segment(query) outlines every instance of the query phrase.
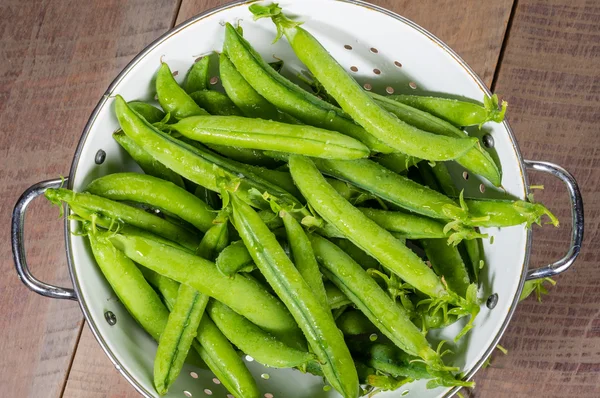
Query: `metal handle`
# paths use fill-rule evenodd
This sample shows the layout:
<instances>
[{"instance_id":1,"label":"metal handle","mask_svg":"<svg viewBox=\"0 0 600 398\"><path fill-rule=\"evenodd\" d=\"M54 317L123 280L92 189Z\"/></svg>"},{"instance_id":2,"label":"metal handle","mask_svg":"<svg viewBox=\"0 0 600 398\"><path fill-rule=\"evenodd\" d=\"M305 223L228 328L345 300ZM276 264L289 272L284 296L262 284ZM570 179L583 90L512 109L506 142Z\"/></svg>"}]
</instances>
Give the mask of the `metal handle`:
<instances>
[{"instance_id":1,"label":"metal handle","mask_svg":"<svg viewBox=\"0 0 600 398\"><path fill-rule=\"evenodd\" d=\"M31 290L41 295L53 298L77 300L77 296L73 289L54 286L41 281L34 277L31 273L27 263L24 242L24 226L26 209L33 199L44 193L49 188L59 188L65 181L57 179L40 182L28 188L21 196L18 200L13 211L11 226L11 236L13 257L17 273L21 281Z\"/></svg>"},{"instance_id":2,"label":"metal handle","mask_svg":"<svg viewBox=\"0 0 600 398\"><path fill-rule=\"evenodd\" d=\"M551 174L564 182L568 191L571 205L572 225L572 230L570 246L566 255L561 259L544 267L529 270L527 276L526 280L533 280L557 275L567 270L573 263L579 254L584 234L584 214L582 197L577 183L573 176L565 169L557 165L551 163L538 161L525 160L525 165L529 168Z\"/></svg>"}]
</instances>

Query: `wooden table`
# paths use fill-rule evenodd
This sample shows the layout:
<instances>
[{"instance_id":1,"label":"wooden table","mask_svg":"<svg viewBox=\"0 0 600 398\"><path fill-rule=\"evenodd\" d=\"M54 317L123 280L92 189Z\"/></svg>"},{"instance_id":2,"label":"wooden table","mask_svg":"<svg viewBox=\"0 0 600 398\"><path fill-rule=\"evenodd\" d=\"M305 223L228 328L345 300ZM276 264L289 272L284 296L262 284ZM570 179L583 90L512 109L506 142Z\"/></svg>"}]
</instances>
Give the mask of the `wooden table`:
<instances>
[{"instance_id":1,"label":"wooden table","mask_svg":"<svg viewBox=\"0 0 600 398\"><path fill-rule=\"evenodd\" d=\"M477 374L477 389L470 395L480 397L600 397L600 247L597 243L600 206L600 6L595 0L462 0L376 0L379 4L411 19L437 35L461 55L493 90L510 102L509 119L526 158L556 162L571 171L581 184L586 208L587 234L581 256L572 270L556 279L558 283L541 304L532 298L521 304L501 343L510 353L494 355L491 367ZM33 183L67 173L75 147L89 114L111 80L142 48L174 25L223 2L219 0L175 0L87 1L36 1L4 0L0 6L0 151L1 155L0 238L1 279L0 362L0 395L8 397L135 397L135 391L115 370L94 339L76 303L46 299L28 291L16 278L10 253L8 228L12 207L22 191ZM62 223L57 217L57 211L40 200L35 203L27 225L28 253L35 274L42 280L62 285L70 285L64 255ZM543 265L562 256L568 240L569 219L567 194L557 180L534 175L531 182L547 186L538 196L567 223L561 230L547 228L535 232L531 266Z\"/></svg>"}]
</instances>

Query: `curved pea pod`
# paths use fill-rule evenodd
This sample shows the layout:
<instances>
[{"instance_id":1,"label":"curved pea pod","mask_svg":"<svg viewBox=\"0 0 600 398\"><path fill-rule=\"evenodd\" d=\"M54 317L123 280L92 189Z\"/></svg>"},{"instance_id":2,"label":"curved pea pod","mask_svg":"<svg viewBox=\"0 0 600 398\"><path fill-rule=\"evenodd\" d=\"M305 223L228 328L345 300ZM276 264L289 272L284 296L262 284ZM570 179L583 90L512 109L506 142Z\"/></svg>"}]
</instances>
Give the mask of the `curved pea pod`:
<instances>
[{"instance_id":1,"label":"curved pea pod","mask_svg":"<svg viewBox=\"0 0 600 398\"><path fill-rule=\"evenodd\" d=\"M336 159L357 159L366 157L370 154L368 148L358 141L352 138L339 133L304 125L294 125L260 119L255 119L233 116L197 116L185 118L170 126L177 131L188 138L208 144L225 145L244 148L303 154L316 157Z\"/></svg>"},{"instance_id":2,"label":"curved pea pod","mask_svg":"<svg viewBox=\"0 0 600 398\"><path fill-rule=\"evenodd\" d=\"M498 98L495 94L491 97L484 96L484 105L471 102L439 97L408 95L393 95L388 98L432 114L453 124L459 126L481 125L489 121L493 121L499 123L503 121L507 106L506 100L502 102L502 108L499 110Z\"/></svg>"},{"instance_id":3,"label":"curved pea pod","mask_svg":"<svg viewBox=\"0 0 600 398\"><path fill-rule=\"evenodd\" d=\"M543 217L547 216L552 224L556 227L559 225L559 220L545 206L540 203L533 203L520 200L487 200L483 199L475 200L466 199L465 202L473 219L468 223L473 226L484 227L505 227L525 224L527 228L531 227L534 223L540 225Z\"/></svg>"},{"instance_id":4,"label":"curved pea pod","mask_svg":"<svg viewBox=\"0 0 600 398\"><path fill-rule=\"evenodd\" d=\"M289 368L301 365L311 360L313 356L310 353L288 346L270 334L266 332L242 316L238 314L225 305L212 299L207 308L207 312L213 321L228 339L239 349L253 358L258 362L266 366L277 368Z\"/></svg>"},{"instance_id":5,"label":"curved pea pod","mask_svg":"<svg viewBox=\"0 0 600 398\"><path fill-rule=\"evenodd\" d=\"M131 101L127 103L133 110L139 114L150 123L156 123L161 122L165 118L166 114L161 110L147 103L140 101Z\"/></svg>"},{"instance_id":6,"label":"curved pea pod","mask_svg":"<svg viewBox=\"0 0 600 398\"><path fill-rule=\"evenodd\" d=\"M187 73L183 84L183 88L185 92L189 94L202 90L206 90L208 86L209 67L210 59L208 56L204 56L194 63L190 68Z\"/></svg>"},{"instance_id":7,"label":"curved pea pod","mask_svg":"<svg viewBox=\"0 0 600 398\"><path fill-rule=\"evenodd\" d=\"M170 240L176 242L189 249L194 249L198 246L199 240L197 236L186 229L171 223L155 215L134 207L108 199L88 193L78 193L62 188L57 189L48 189L45 193L46 198L53 203L65 202L76 210L82 208L93 214L97 214L104 218L112 220L116 222L122 222L143 229Z\"/></svg>"},{"instance_id":8,"label":"curved pea pod","mask_svg":"<svg viewBox=\"0 0 600 398\"><path fill-rule=\"evenodd\" d=\"M206 233L203 237L196 251L196 254L213 262L217 256L229 243L229 231L228 227L230 215L230 209L222 209L213 220L213 225Z\"/></svg>"},{"instance_id":9,"label":"curved pea pod","mask_svg":"<svg viewBox=\"0 0 600 398\"><path fill-rule=\"evenodd\" d=\"M235 226L258 267L269 283L288 308L299 324L312 350L321 364L324 374L331 385L345 397L358 397L359 388L358 380L352 359L343 339L341 332L337 328L330 311L320 303L273 235L254 210L232 193L233 217Z\"/></svg>"},{"instance_id":10,"label":"curved pea pod","mask_svg":"<svg viewBox=\"0 0 600 398\"><path fill-rule=\"evenodd\" d=\"M171 384L175 381L181 370L186 357L194 339L206 306L208 302L208 297L185 285L180 285L176 302L169 316L167 324L160 338L154 364L154 384L157 391L160 395L166 394Z\"/></svg>"},{"instance_id":11,"label":"curved pea pod","mask_svg":"<svg viewBox=\"0 0 600 398\"><path fill-rule=\"evenodd\" d=\"M185 186L182 177L152 157L149 153L144 150L122 131L113 132L113 137L126 152L127 152L146 174L171 182L180 187L184 188Z\"/></svg>"},{"instance_id":12,"label":"curved pea pod","mask_svg":"<svg viewBox=\"0 0 600 398\"><path fill-rule=\"evenodd\" d=\"M444 224L430 218L402 212L398 211L391 211L368 208L358 208L361 212L374 221L381 227L391 232L395 232L409 239L440 238L444 238L448 236L444 231Z\"/></svg>"},{"instance_id":13,"label":"curved pea pod","mask_svg":"<svg viewBox=\"0 0 600 398\"><path fill-rule=\"evenodd\" d=\"M373 93L369 93L376 101L379 105L405 122L422 130L436 134L452 137L465 138L465 133L451 124L428 113L382 96ZM474 173L487 179L496 186L501 186L501 172L492 158L486 150L478 143L461 156L456 158L456 162Z\"/></svg>"},{"instance_id":14,"label":"curved pea pod","mask_svg":"<svg viewBox=\"0 0 600 398\"><path fill-rule=\"evenodd\" d=\"M176 139L158 130L141 118L129 108L123 98L117 95L115 99L115 108L118 120L124 132L153 157L166 166L190 180L212 191L219 192L216 179L224 177L234 180L241 174L247 177L240 180L238 191L249 202L266 209L269 204L262 199L256 200L250 191L253 187L261 193L267 192L281 201L293 207L301 208L303 206L294 196L245 169L241 169L232 162L202 147L196 147Z\"/></svg>"},{"instance_id":15,"label":"curved pea pod","mask_svg":"<svg viewBox=\"0 0 600 398\"><path fill-rule=\"evenodd\" d=\"M397 151L413 156L429 160L440 161L454 159L461 156L476 144L477 138L461 138L436 135L419 129L400 120L378 105L313 36L295 22L290 20L281 13L281 8L274 4L264 6L254 4L249 7L255 18L271 18L277 27L279 35L277 39L284 34L298 58L304 63L317 80L321 82L329 94L340 104L341 108L370 134L378 140Z\"/></svg>"},{"instance_id":16,"label":"curved pea pod","mask_svg":"<svg viewBox=\"0 0 600 398\"><path fill-rule=\"evenodd\" d=\"M465 297L468 288L470 284L470 280L466 266L457 248L447 243L447 239L422 239L420 241L425 252L433 268L438 275L443 277L449 289L463 297Z\"/></svg>"},{"instance_id":17,"label":"curved pea pod","mask_svg":"<svg viewBox=\"0 0 600 398\"><path fill-rule=\"evenodd\" d=\"M285 122L292 122L291 117L277 110L277 108L260 95L244 78L238 71L225 53L221 53L219 58L220 62L220 71L221 81L226 92L229 97L242 112L246 117L254 117L269 120L273 120Z\"/></svg>"},{"instance_id":18,"label":"curved pea pod","mask_svg":"<svg viewBox=\"0 0 600 398\"><path fill-rule=\"evenodd\" d=\"M229 116L231 115L238 116L242 116L242 112L231 100L227 95L217 91L203 90L190 93L190 97L201 107L213 115Z\"/></svg>"},{"instance_id":19,"label":"curved pea pod","mask_svg":"<svg viewBox=\"0 0 600 398\"><path fill-rule=\"evenodd\" d=\"M485 263L484 256L481 239L476 239L474 240L466 240L460 243L464 249L464 251L460 253L463 257L463 261L469 265L468 269L471 280L475 283L479 283L479 274Z\"/></svg>"},{"instance_id":20,"label":"curved pea pod","mask_svg":"<svg viewBox=\"0 0 600 398\"><path fill-rule=\"evenodd\" d=\"M192 345L209 368L222 383L228 391L238 397L258 398L260 394L256 383L251 374L235 350L226 338L208 317L203 316L197 331L196 340ZM179 283L172 280L144 267L140 267L146 279L160 291L168 308L172 309L177 301ZM160 303L162 309L164 305Z\"/></svg>"},{"instance_id":21,"label":"curved pea pod","mask_svg":"<svg viewBox=\"0 0 600 398\"><path fill-rule=\"evenodd\" d=\"M253 260L245 246L243 241L236 241L225 248L219 255L216 260L216 265L220 272L229 277L231 277L240 272L251 267L253 268Z\"/></svg>"},{"instance_id":22,"label":"curved pea pod","mask_svg":"<svg viewBox=\"0 0 600 398\"><path fill-rule=\"evenodd\" d=\"M196 103L183 88L181 88L175 80L170 69L166 63L162 63L156 76L156 89L158 101L163 109L176 119L182 119L190 116L199 115L206 115L209 113L196 104Z\"/></svg>"},{"instance_id":23,"label":"curved pea pod","mask_svg":"<svg viewBox=\"0 0 600 398\"><path fill-rule=\"evenodd\" d=\"M422 159L417 158L410 156L398 152L394 152L396 153L384 154L372 159L381 165L394 172L399 174L403 173L411 167L418 165Z\"/></svg>"},{"instance_id":24,"label":"curved pea pod","mask_svg":"<svg viewBox=\"0 0 600 398\"><path fill-rule=\"evenodd\" d=\"M92 252L100 269L115 293L131 315L154 339L158 341L166 325L169 314L155 291L148 284L140 271L131 260L113 246L104 236L88 234L91 245Z\"/></svg>"},{"instance_id":25,"label":"curved pea pod","mask_svg":"<svg viewBox=\"0 0 600 398\"><path fill-rule=\"evenodd\" d=\"M190 286L202 293L221 301L262 328L278 336L291 335L297 335L298 331L296 324L281 302L267 292L256 282L241 275L230 278L224 276L218 271L213 263L187 252L155 241L144 237L129 235L116 234L110 238L112 243L134 261L162 275Z\"/></svg>"},{"instance_id":26,"label":"curved pea pod","mask_svg":"<svg viewBox=\"0 0 600 398\"><path fill-rule=\"evenodd\" d=\"M418 290L432 297L442 297L448 294L442 283L432 270L412 251L343 198L329 185L310 159L299 156L290 156L289 166L294 181L309 203L324 220L333 225L345 236L356 245L376 259Z\"/></svg>"},{"instance_id":27,"label":"curved pea pod","mask_svg":"<svg viewBox=\"0 0 600 398\"><path fill-rule=\"evenodd\" d=\"M419 184L405 177L395 173L380 165L368 159L352 160L354 161L338 160L313 159L315 165L324 173L349 182L383 199L412 212L430 217L446 220L450 220L454 218L467 218L468 214L450 198L425 186Z\"/></svg>"},{"instance_id":28,"label":"curved pea pod","mask_svg":"<svg viewBox=\"0 0 600 398\"><path fill-rule=\"evenodd\" d=\"M357 307L379 330L401 349L412 355L420 357L430 366L439 368L443 366L440 356L429 345L425 337L421 332L411 321L408 315L403 308L398 306L364 270L357 264L342 250L327 240L316 235L311 235L310 237L314 252L326 275Z\"/></svg>"},{"instance_id":29,"label":"curved pea pod","mask_svg":"<svg viewBox=\"0 0 600 398\"><path fill-rule=\"evenodd\" d=\"M258 94L274 105L278 109L296 118L305 124L329 130L333 130L357 139L375 152L389 153L394 151L391 147L384 144L368 133L339 108L319 99L284 77L268 65L244 38L236 30L229 22L225 27L225 35L224 50L236 69Z\"/></svg>"},{"instance_id":30,"label":"curved pea pod","mask_svg":"<svg viewBox=\"0 0 600 398\"><path fill-rule=\"evenodd\" d=\"M196 196L177 186L172 183L152 176L135 173L116 173L101 177L91 182L86 188L87 192L113 200L139 202L161 209L186 221L193 225L204 233L213 226L212 222L215 215L213 209Z\"/></svg>"},{"instance_id":31,"label":"curved pea pod","mask_svg":"<svg viewBox=\"0 0 600 398\"><path fill-rule=\"evenodd\" d=\"M338 326L345 336L352 336L376 333L380 330L359 310L350 310L352 311L347 311L338 318L336 322Z\"/></svg>"},{"instance_id":32,"label":"curved pea pod","mask_svg":"<svg viewBox=\"0 0 600 398\"><path fill-rule=\"evenodd\" d=\"M325 282L324 287L326 295L329 308L333 310L341 308L346 306L352 303L335 285L329 282Z\"/></svg>"},{"instance_id":33,"label":"curved pea pod","mask_svg":"<svg viewBox=\"0 0 600 398\"><path fill-rule=\"evenodd\" d=\"M325 308L329 307L327 295L323 283L323 278L312 249L311 244L300 223L289 213L282 209L279 214L283 221L288 241L290 245L292 257L295 265L300 274L321 304Z\"/></svg>"}]
</instances>

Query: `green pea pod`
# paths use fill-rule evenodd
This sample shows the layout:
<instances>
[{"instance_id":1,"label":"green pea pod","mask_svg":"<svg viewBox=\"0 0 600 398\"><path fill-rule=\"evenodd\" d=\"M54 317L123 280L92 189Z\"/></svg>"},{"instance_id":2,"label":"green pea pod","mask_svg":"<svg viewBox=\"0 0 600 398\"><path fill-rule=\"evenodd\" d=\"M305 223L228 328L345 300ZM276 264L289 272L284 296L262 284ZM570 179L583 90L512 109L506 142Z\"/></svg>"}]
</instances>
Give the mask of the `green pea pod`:
<instances>
[{"instance_id":1,"label":"green pea pod","mask_svg":"<svg viewBox=\"0 0 600 398\"><path fill-rule=\"evenodd\" d=\"M140 202L161 209L188 222L204 233L212 227L212 222L215 214L212 208L196 196L171 183L152 176L135 173L117 173L104 176L93 181L86 188L87 192L113 200Z\"/></svg>"},{"instance_id":2,"label":"green pea pod","mask_svg":"<svg viewBox=\"0 0 600 398\"><path fill-rule=\"evenodd\" d=\"M450 198L425 186L419 184L405 177L395 173L368 159L363 159L351 161L339 160L313 159L316 165L323 173L349 182L396 205L415 213L438 219L448 220L452 219L451 214L458 218L467 218L468 214Z\"/></svg>"},{"instance_id":3,"label":"green pea pod","mask_svg":"<svg viewBox=\"0 0 600 398\"><path fill-rule=\"evenodd\" d=\"M380 269L379 262L357 246L349 240L345 239L335 238L329 239L343 250L356 262L364 269L367 270L372 268L376 269Z\"/></svg>"},{"instance_id":4,"label":"green pea pod","mask_svg":"<svg viewBox=\"0 0 600 398\"><path fill-rule=\"evenodd\" d=\"M83 208L92 213L98 214L103 217L114 221L126 223L139 228L147 230L155 234L170 240L176 242L189 249L195 249L198 245L199 241L196 235L186 229L171 223L155 215L140 209L92 194L88 193L78 193L62 188L57 189L48 189L45 193L46 198L53 203L65 202L70 206L74 206L78 208Z\"/></svg>"},{"instance_id":5,"label":"green pea pod","mask_svg":"<svg viewBox=\"0 0 600 398\"><path fill-rule=\"evenodd\" d=\"M329 282L325 282L324 287L326 295L329 308L333 310L338 309L351 304L351 301L333 284Z\"/></svg>"},{"instance_id":6,"label":"green pea pod","mask_svg":"<svg viewBox=\"0 0 600 398\"><path fill-rule=\"evenodd\" d=\"M447 243L447 239L423 239L420 241L431 264L436 273L444 278L447 284L449 289L463 297L465 297L467 289L470 284L470 279L465 265L458 249L454 246Z\"/></svg>"},{"instance_id":7,"label":"green pea pod","mask_svg":"<svg viewBox=\"0 0 600 398\"><path fill-rule=\"evenodd\" d=\"M162 275L188 285L205 294L219 300L257 325L279 337L287 335L297 335L298 330L295 322L281 302L267 292L256 282L241 275L230 278L223 276L211 262L189 253L144 237L117 234L110 238L112 243L134 261Z\"/></svg>"},{"instance_id":8,"label":"green pea pod","mask_svg":"<svg viewBox=\"0 0 600 398\"><path fill-rule=\"evenodd\" d=\"M292 257L295 265L300 274L321 304L325 308L329 307L327 296L323 283L323 278L314 254L309 240L300 223L288 212L282 210L279 214L283 220L289 244L290 244Z\"/></svg>"},{"instance_id":9,"label":"green pea pod","mask_svg":"<svg viewBox=\"0 0 600 398\"><path fill-rule=\"evenodd\" d=\"M471 278L474 283L479 283L479 274L481 269L484 265L484 256L481 239L477 239L475 240L466 240L460 243L464 248L465 255L463 256L463 260L470 265L469 272Z\"/></svg>"},{"instance_id":10,"label":"green pea pod","mask_svg":"<svg viewBox=\"0 0 600 398\"><path fill-rule=\"evenodd\" d=\"M113 132L113 137L134 160L146 174L171 182L180 187L185 188L184 182L181 176L153 158L149 153L145 151L139 146L129 137L122 131Z\"/></svg>"},{"instance_id":11,"label":"green pea pod","mask_svg":"<svg viewBox=\"0 0 600 398\"><path fill-rule=\"evenodd\" d=\"M472 217L469 225L481 227L505 227L525 224L528 228L535 224L541 225L541 221L544 215L548 217L551 223L556 227L560 224L558 220L545 206L540 203L533 203L520 200L515 201L509 200L464 200Z\"/></svg>"},{"instance_id":12,"label":"green pea pod","mask_svg":"<svg viewBox=\"0 0 600 398\"><path fill-rule=\"evenodd\" d=\"M340 109L318 98L287 79L270 67L229 22L225 27L225 35L224 50L236 69L258 94L274 105L278 109L296 118L305 124L342 133L358 140L376 152L389 153L394 151L391 147L384 144L368 133Z\"/></svg>"},{"instance_id":13,"label":"green pea pod","mask_svg":"<svg viewBox=\"0 0 600 398\"><path fill-rule=\"evenodd\" d=\"M249 202L266 209L269 204L262 199L256 200L252 194L251 189L255 189L261 193L267 192L271 195L277 197L280 201L293 207L301 208L302 204L292 195L275 185L268 182L245 169L237 168L235 164L212 152L203 148L190 145L174 138L158 130L141 118L129 108L123 98L117 95L115 99L115 110L123 131L152 156L166 166L190 180L213 191L218 192L217 179L223 177L235 180L240 174L247 177L239 180L238 192ZM303 214L308 215L307 210Z\"/></svg>"},{"instance_id":14,"label":"green pea pod","mask_svg":"<svg viewBox=\"0 0 600 398\"><path fill-rule=\"evenodd\" d=\"M431 171L435 178L439 186L439 191L450 197L458 197L460 193L457 189L452 177L445 163L439 162L434 165L430 167ZM429 165L425 165L423 169L429 169Z\"/></svg>"},{"instance_id":15,"label":"green pea pod","mask_svg":"<svg viewBox=\"0 0 600 398\"><path fill-rule=\"evenodd\" d=\"M227 95L217 91L201 90L190 94L190 97L201 107L213 115L230 116L242 116L242 112L240 110L231 100Z\"/></svg>"},{"instance_id":16,"label":"green pea pod","mask_svg":"<svg viewBox=\"0 0 600 398\"><path fill-rule=\"evenodd\" d=\"M181 370L185 359L195 337L208 300L208 296L203 295L187 285L180 285L176 302L169 316L167 324L160 338L154 365L154 384L157 391L160 395L166 394L171 384L175 381Z\"/></svg>"},{"instance_id":17,"label":"green pea pod","mask_svg":"<svg viewBox=\"0 0 600 398\"><path fill-rule=\"evenodd\" d=\"M183 88L181 88L175 80L170 69L166 63L162 62L156 77L156 89L158 100L162 108L177 120L196 115L206 115L209 113L200 107L194 101Z\"/></svg>"},{"instance_id":18,"label":"green pea pod","mask_svg":"<svg viewBox=\"0 0 600 398\"><path fill-rule=\"evenodd\" d=\"M413 156L429 160L440 161L458 158L474 146L477 142L476 138L460 138L435 135L419 129L399 120L377 104L316 39L296 22L290 20L281 13L281 8L274 4L263 6L253 3L249 8L256 18L271 18L278 30L278 39L283 33L297 56L317 79L321 82L328 92L353 119L378 140L400 152Z\"/></svg>"},{"instance_id":19,"label":"green pea pod","mask_svg":"<svg viewBox=\"0 0 600 398\"><path fill-rule=\"evenodd\" d=\"M202 90L206 90L208 87L209 65L210 59L207 55L198 60L191 66L186 75L185 80L183 84L183 88L185 92L189 94Z\"/></svg>"},{"instance_id":20,"label":"green pea pod","mask_svg":"<svg viewBox=\"0 0 600 398\"><path fill-rule=\"evenodd\" d=\"M451 124L428 113L385 97L373 93L369 93L382 108L395 115L401 120L422 130L441 135L452 137L465 138L465 133ZM482 176L497 186L501 186L501 173L499 169L488 152L478 143L461 156L455 159L459 164L478 175Z\"/></svg>"},{"instance_id":21,"label":"green pea pod","mask_svg":"<svg viewBox=\"0 0 600 398\"><path fill-rule=\"evenodd\" d=\"M310 159L298 156L291 156L289 165L291 173L297 185L309 203L323 219L332 224L353 243L372 256L418 290L432 297L441 297L447 295L446 290L437 276L418 256L388 232L367 217L359 210L342 198L324 179Z\"/></svg>"},{"instance_id":22,"label":"green pea pod","mask_svg":"<svg viewBox=\"0 0 600 398\"><path fill-rule=\"evenodd\" d=\"M273 235L254 210L232 193L233 216L234 224L258 267L269 283L288 308L300 326L312 350L317 357L330 384L345 397L358 397L359 388L358 380L351 356L344 342L342 334L337 328L330 311L320 303Z\"/></svg>"},{"instance_id":23,"label":"green pea pod","mask_svg":"<svg viewBox=\"0 0 600 398\"><path fill-rule=\"evenodd\" d=\"M404 309L396 304L367 273L342 250L329 241L316 235L311 235L310 237L314 252L326 275L357 307L379 330L401 349L412 355L420 357L430 366L437 368L443 368L444 366L438 353L431 348L425 337L421 332L411 321Z\"/></svg>"},{"instance_id":24,"label":"green pea pod","mask_svg":"<svg viewBox=\"0 0 600 398\"><path fill-rule=\"evenodd\" d=\"M409 95L393 95L388 98L393 100L427 112L458 126L462 126L481 125L489 121L493 121L499 123L503 121L507 106L505 101L502 102L502 110L498 106L498 98L496 94L491 97L484 97L484 105L459 100L437 97Z\"/></svg>"},{"instance_id":25,"label":"green pea pod","mask_svg":"<svg viewBox=\"0 0 600 398\"><path fill-rule=\"evenodd\" d=\"M366 157L370 154L368 148L358 141L352 138L336 132L325 130L310 126L284 124L279 122L233 116L196 116L183 119L171 127L186 137L198 141L209 144L225 145L244 148L303 154L311 156L332 159L357 159Z\"/></svg>"},{"instance_id":26,"label":"green pea pod","mask_svg":"<svg viewBox=\"0 0 600 398\"><path fill-rule=\"evenodd\" d=\"M130 101L128 104L131 108L139 114L150 123L156 123L161 122L165 118L166 114L161 110L147 103L140 101Z\"/></svg>"},{"instance_id":27,"label":"green pea pod","mask_svg":"<svg viewBox=\"0 0 600 398\"><path fill-rule=\"evenodd\" d=\"M154 339L158 341L167 323L169 313L163 305L158 295L148 284L139 270L131 260L118 250L104 236L90 234L88 236L91 244L92 252L100 269L115 293L131 315Z\"/></svg>"},{"instance_id":28,"label":"green pea pod","mask_svg":"<svg viewBox=\"0 0 600 398\"><path fill-rule=\"evenodd\" d=\"M211 300L207 308L207 312L213 321L228 339L239 349L253 358L258 362L266 366L277 368L289 368L301 365L312 359L312 355L305 351L290 347L263 330L242 316L238 314L225 305L215 300Z\"/></svg>"},{"instance_id":29,"label":"green pea pod","mask_svg":"<svg viewBox=\"0 0 600 398\"><path fill-rule=\"evenodd\" d=\"M221 81L225 90L230 98L245 116L291 123L291 117L277 110L278 109L259 94L254 89L237 70L236 68L225 53L221 53L220 58L220 71Z\"/></svg>"},{"instance_id":30,"label":"green pea pod","mask_svg":"<svg viewBox=\"0 0 600 398\"><path fill-rule=\"evenodd\" d=\"M256 383L251 374L235 350L225 337L208 317L202 317L196 336L196 340L192 345L209 368L222 383L228 391L238 397L258 398L260 394ZM179 284L171 279L162 276L144 267L140 267L145 278L160 291L168 308L172 310L177 300ZM156 313L164 308L163 303L149 308ZM164 322L166 325L168 311L164 318Z\"/></svg>"},{"instance_id":31,"label":"green pea pod","mask_svg":"<svg viewBox=\"0 0 600 398\"><path fill-rule=\"evenodd\" d=\"M377 333L379 330L360 310L353 310L351 311L347 311L338 318L336 322L342 333L346 336L353 336Z\"/></svg>"},{"instance_id":32,"label":"green pea pod","mask_svg":"<svg viewBox=\"0 0 600 398\"><path fill-rule=\"evenodd\" d=\"M399 174L403 173L411 167L416 166L421 160L421 159L413 157L397 152L393 153L381 155L374 159L376 162L394 172Z\"/></svg>"},{"instance_id":33,"label":"green pea pod","mask_svg":"<svg viewBox=\"0 0 600 398\"><path fill-rule=\"evenodd\" d=\"M244 244L243 241L236 241L224 249L219 255L216 260L216 266L223 275L231 277L240 272L252 271L255 267L251 256Z\"/></svg>"},{"instance_id":34,"label":"green pea pod","mask_svg":"<svg viewBox=\"0 0 600 398\"><path fill-rule=\"evenodd\" d=\"M361 212L374 221L381 227L391 232L396 232L409 239L438 238L447 238L447 234L444 231L444 224L429 218L399 211L390 211L368 208L358 208Z\"/></svg>"}]
</instances>

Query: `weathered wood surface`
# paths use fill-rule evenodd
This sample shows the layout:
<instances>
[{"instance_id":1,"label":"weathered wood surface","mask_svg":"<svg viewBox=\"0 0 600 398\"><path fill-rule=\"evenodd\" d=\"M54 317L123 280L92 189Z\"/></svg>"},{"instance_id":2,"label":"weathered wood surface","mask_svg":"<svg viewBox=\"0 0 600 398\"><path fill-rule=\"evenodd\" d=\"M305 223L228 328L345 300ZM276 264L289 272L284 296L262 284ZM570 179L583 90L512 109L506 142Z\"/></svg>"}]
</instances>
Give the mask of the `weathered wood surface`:
<instances>
[{"instance_id":1,"label":"weathered wood surface","mask_svg":"<svg viewBox=\"0 0 600 398\"><path fill-rule=\"evenodd\" d=\"M473 395L477 397L600 397L600 247L597 243L600 219L600 142L598 138L598 126L600 122L600 3L593 1L519 0L513 20L495 89L509 102L509 119L525 158L554 162L568 169L578 179L585 204L586 235L581 255L571 270L555 279L558 283L540 304L531 298L520 305L501 343L509 350L509 356L495 355L492 367L477 374L478 386ZM564 226L556 230L546 227L535 232L531 267L540 266L559 259L566 252L570 226L567 195L562 183L551 177L540 176L538 172L531 179L532 184L544 183L546 189L535 196L557 212Z\"/></svg>"},{"instance_id":2,"label":"weathered wood surface","mask_svg":"<svg viewBox=\"0 0 600 398\"><path fill-rule=\"evenodd\" d=\"M511 103L509 119L526 158L557 162L573 172L582 186L586 208L587 236L582 255L572 271L558 278L558 284L540 305L533 298L521 304L502 342L509 351L509 356L495 355L492 367L481 371L476 378L479 387L471 394L478 397L546 397L573 394L583 397L600 397L600 360L599 277L595 269L599 261L599 248L593 246L599 223L599 173L600 145L593 132L600 117L596 110L600 99L598 84L600 28L600 8L594 1L518 0L505 52L500 53L513 2L452 1L377 0L373 2L407 17L431 31L457 51L490 86L495 81L495 90ZM30 183L66 172L76 141L89 113L111 79L144 46L170 26L225 2L217 0L183 0L180 5L175 2L98 3L84 10L68 2L20 7L21 18L15 18L16 6L5 8L14 14L0 13L0 48L6 61L0 68L0 146L5 154L1 177L6 188L2 195L0 217L8 226L9 213L18 194ZM12 305L3 311L0 347L4 357L1 380L10 396L59 396L77 341L82 316L74 303L53 302L28 293L13 275L6 230L1 233L4 277L0 297ZM71 397L132 397L139 396L117 372L97 344L87 326L83 329L63 395ZM68 285L62 249L62 225L46 207L36 206L31 216L30 254L34 268L41 278ZM566 249L567 228L556 230L546 228L536 232L531 265L540 265L559 258ZM569 218L567 195L558 181L534 174L531 183L543 183L547 188L537 196L552 207L567 227ZM51 132L52 138L41 142L38 131ZM103 26L102 33L94 38L92 26ZM44 233L52 227L60 232L50 236Z\"/></svg>"},{"instance_id":3,"label":"weathered wood surface","mask_svg":"<svg viewBox=\"0 0 600 398\"><path fill-rule=\"evenodd\" d=\"M0 322L0 397L58 397L62 392L84 319L77 303L53 300L36 295L24 287L15 274L10 247L9 227L12 208L18 197L28 186L39 181L67 174L77 141L92 110L110 82L132 57L156 37L170 28L178 7L175 2L147 1L101 1L93 2L67 1L31 1L3 0L0 4L0 136L1 165L0 170L0 256L1 260L0 301L2 308ZM52 208L40 199L34 204L27 221L27 253L33 272L41 280L65 286L70 286L64 251L63 223L58 218L58 209Z\"/></svg>"}]
</instances>

